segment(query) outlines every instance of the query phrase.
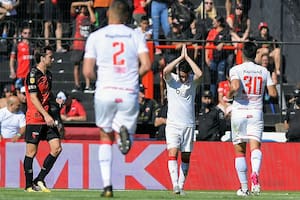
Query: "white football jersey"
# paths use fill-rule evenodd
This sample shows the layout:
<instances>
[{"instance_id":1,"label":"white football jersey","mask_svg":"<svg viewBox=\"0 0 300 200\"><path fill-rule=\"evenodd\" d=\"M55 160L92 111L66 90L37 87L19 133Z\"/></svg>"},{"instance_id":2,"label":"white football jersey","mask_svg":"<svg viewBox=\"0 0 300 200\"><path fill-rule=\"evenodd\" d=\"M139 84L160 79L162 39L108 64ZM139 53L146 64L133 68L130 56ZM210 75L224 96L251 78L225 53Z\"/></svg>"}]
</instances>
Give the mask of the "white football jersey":
<instances>
[{"instance_id":1,"label":"white football jersey","mask_svg":"<svg viewBox=\"0 0 300 200\"><path fill-rule=\"evenodd\" d=\"M167 123L170 123L180 125L191 125L193 126L195 122L195 117L194 102L196 93L196 89L197 85L198 82L193 80L193 74L190 74L189 77L188 81L185 83L181 83L177 74L171 73L167 80L166 81L167 92L168 106L167 119Z\"/></svg>"},{"instance_id":2,"label":"white football jersey","mask_svg":"<svg viewBox=\"0 0 300 200\"><path fill-rule=\"evenodd\" d=\"M230 71L230 80L236 79L240 80L240 87L238 92L234 99L232 106L233 109L262 109L263 105L263 98L266 85L267 86L274 85L271 78L270 73L266 68L256 64L252 62L246 62L239 65L234 66Z\"/></svg>"},{"instance_id":3,"label":"white football jersey","mask_svg":"<svg viewBox=\"0 0 300 200\"><path fill-rule=\"evenodd\" d=\"M111 24L90 34L87 40L84 58L95 58L97 67L96 96L100 92L116 90L134 93L138 93L139 89L139 65L138 54L149 51L144 36L140 33L125 25L121 24Z\"/></svg>"},{"instance_id":4,"label":"white football jersey","mask_svg":"<svg viewBox=\"0 0 300 200\"><path fill-rule=\"evenodd\" d=\"M20 111L17 113L13 113L8 110L7 107L3 107L5 108L0 109L0 132L4 139L5 138L10 138L14 137L18 132L19 134L19 130L21 127L25 127L26 125L25 115Z\"/></svg>"}]
</instances>

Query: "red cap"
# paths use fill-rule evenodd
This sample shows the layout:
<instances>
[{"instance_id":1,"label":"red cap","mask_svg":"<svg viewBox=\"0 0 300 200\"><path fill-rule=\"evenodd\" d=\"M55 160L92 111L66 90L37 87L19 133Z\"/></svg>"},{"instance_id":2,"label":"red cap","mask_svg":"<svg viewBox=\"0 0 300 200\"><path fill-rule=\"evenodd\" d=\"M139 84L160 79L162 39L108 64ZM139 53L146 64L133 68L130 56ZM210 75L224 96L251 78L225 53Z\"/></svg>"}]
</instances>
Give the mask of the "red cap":
<instances>
[{"instance_id":1,"label":"red cap","mask_svg":"<svg viewBox=\"0 0 300 200\"><path fill-rule=\"evenodd\" d=\"M258 28L260 31L263 27L268 28L268 24L265 22L260 22L258 26Z\"/></svg>"}]
</instances>

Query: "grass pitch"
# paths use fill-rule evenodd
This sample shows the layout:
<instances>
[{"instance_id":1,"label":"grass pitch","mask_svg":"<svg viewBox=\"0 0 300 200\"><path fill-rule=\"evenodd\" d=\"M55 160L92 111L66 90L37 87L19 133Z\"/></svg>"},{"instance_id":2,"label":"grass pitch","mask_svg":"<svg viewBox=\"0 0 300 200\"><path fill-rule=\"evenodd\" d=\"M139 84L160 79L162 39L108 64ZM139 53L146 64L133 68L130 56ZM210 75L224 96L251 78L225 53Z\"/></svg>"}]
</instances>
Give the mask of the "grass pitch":
<instances>
[{"instance_id":1,"label":"grass pitch","mask_svg":"<svg viewBox=\"0 0 300 200\"><path fill-rule=\"evenodd\" d=\"M187 191L185 196L174 195L171 191L165 191L143 190L127 190L125 191L114 191L114 199L127 200L165 200L172 199L205 200L210 200L221 199L226 200L243 199L272 200L286 200L284 199L293 200L300 200L300 192L264 192L259 196L237 197L234 191ZM0 188L0 200L86 200L93 200L100 199L100 190L69 190L53 189L51 193L44 193L40 192L32 193L27 193L20 189L14 189Z\"/></svg>"}]
</instances>

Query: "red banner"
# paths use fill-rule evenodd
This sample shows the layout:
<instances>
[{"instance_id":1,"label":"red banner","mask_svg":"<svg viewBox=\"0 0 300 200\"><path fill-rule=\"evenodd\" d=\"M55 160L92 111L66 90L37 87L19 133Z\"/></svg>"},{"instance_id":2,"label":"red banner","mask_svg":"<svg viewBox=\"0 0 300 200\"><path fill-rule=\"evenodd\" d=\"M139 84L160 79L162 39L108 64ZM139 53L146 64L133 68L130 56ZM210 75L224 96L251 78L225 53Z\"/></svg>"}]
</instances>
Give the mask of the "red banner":
<instances>
[{"instance_id":1,"label":"red banner","mask_svg":"<svg viewBox=\"0 0 300 200\"><path fill-rule=\"evenodd\" d=\"M113 154L114 159L113 164L113 184L115 189L152 189L163 190L172 188L167 166L167 157L166 146L164 142L142 141L135 141L133 146L129 154L124 156L120 153L116 145L114 145ZM185 188L187 190L236 190L239 186L234 166L234 154L232 144L228 142L196 142L191 158L190 169ZM98 141L82 141L66 140L62 142L63 147L63 151L46 179L47 185L51 188L61 188L94 189L102 188L101 174L98 162ZM300 162L300 158L298 154L300 151L300 143L262 143L263 161L260 176L260 180L263 190L300 190L300 181L299 176ZM25 151L25 143L21 142L13 143L9 141L2 141L0 144L0 187L24 188L24 182L23 162ZM34 175L36 176L49 149L47 143L43 142L40 145L38 154L33 164ZM251 170L250 163L248 163L248 171ZM248 151L247 160L250 159Z\"/></svg>"}]
</instances>

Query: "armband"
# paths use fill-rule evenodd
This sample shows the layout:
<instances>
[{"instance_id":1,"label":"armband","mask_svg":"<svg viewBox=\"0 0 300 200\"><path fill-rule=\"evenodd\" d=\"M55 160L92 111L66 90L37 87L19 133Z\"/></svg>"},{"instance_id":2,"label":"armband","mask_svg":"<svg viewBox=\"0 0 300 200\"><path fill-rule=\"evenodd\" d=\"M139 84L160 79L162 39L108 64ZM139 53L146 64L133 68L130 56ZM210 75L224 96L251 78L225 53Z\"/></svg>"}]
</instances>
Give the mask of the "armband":
<instances>
[{"instance_id":1,"label":"armband","mask_svg":"<svg viewBox=\"0 0 300 200\"><path fill-rule=\"evenodd\" d=\"M19 133L15 134L19 137L21 137L23 135Z\"/></svg>"}]
</instances>

